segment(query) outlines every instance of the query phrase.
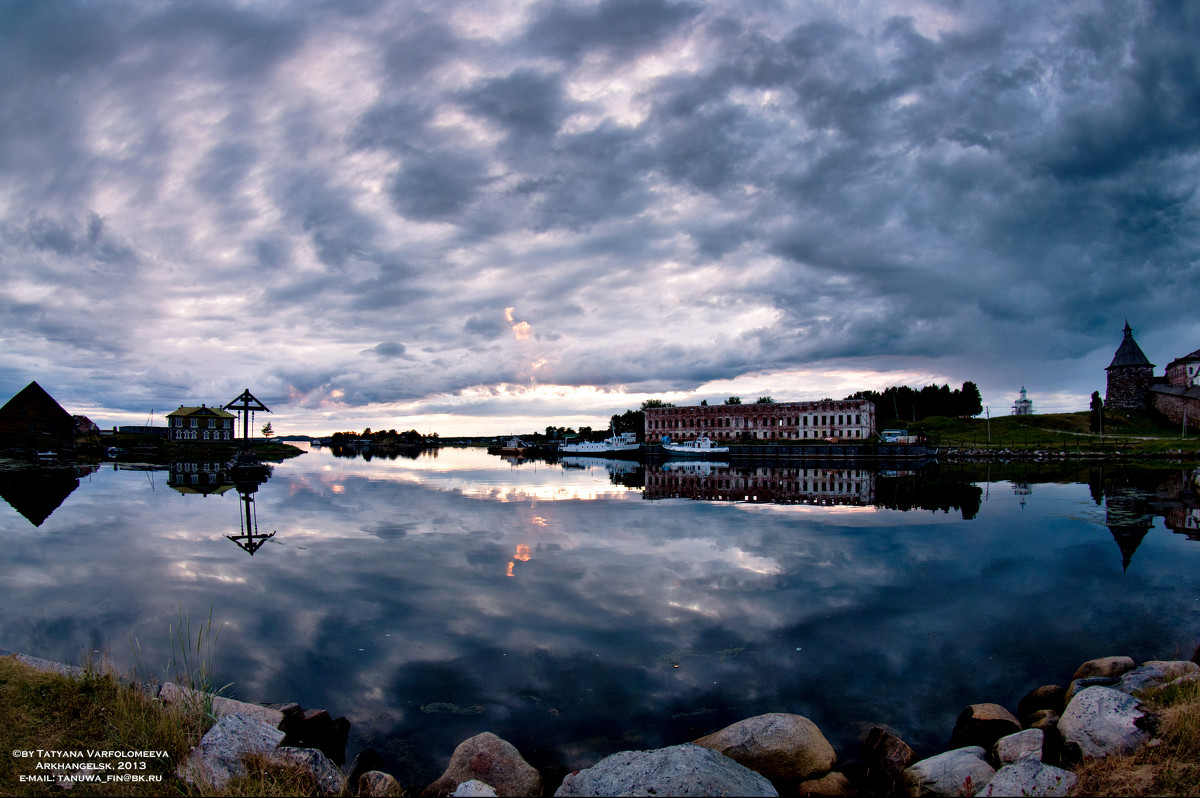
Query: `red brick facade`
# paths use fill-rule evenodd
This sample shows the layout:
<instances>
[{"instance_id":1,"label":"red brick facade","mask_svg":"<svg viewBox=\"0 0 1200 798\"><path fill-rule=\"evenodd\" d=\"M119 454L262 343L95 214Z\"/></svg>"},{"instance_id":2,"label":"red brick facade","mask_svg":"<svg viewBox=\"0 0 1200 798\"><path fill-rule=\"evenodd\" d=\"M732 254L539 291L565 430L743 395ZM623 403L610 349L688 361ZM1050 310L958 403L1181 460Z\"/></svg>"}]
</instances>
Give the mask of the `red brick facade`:
<instances>
[{"instance_id":1,"label":"red brick facade","mask_svg":"<svg viewBox=\"0 0 1200 798\"><path fill-rule=\"evenodd\" d=\"M706 436L717 441L813 441L860 442L871 438L875 432L875 409L873 403L865 400L845 400L789 403L756 403L752 404L650 408L645 410L645 441L655 444L668 434L673 441L684 441Z\"/></svg>"}]
</instances>

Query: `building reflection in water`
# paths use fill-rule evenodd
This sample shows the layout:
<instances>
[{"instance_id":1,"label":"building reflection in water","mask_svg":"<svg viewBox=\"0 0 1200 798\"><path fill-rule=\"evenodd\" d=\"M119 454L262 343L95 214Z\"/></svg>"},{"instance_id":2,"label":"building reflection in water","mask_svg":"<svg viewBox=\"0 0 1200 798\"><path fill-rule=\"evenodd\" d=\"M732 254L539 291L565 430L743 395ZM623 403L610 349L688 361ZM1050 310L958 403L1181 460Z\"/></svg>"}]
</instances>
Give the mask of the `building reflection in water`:
<instances>
[{"instance_id":1,"label":"building reflection in water","mask_svg":"<svg viewBox=\"0 0 1200 798\"><path fill-rule=\"evenodd\" d=\"M168 465L167 485L182 495L220 495L233 489L234 485L230 471L227 464L215 461L176 461Z\"/></svg>"},{"instance_id":2,"label":"building reflection in water","mask_svg":"<svg viewBox=\"0 0 1200 798\"><path fill-rule=\"evenodd\" d=\"M876 472L853 465L842 467L790 467L760 466L732 468L726 463L684 461L646 468L644 498L651 500L671 498L781 504L801 504L825 506L868 506L874 503L876 492Z\"/></svg>"},{"instance_id":3,"label":"building reflection in water","mask_svg":"<svg viewBox=\"0 0 1200 798\"><path fill-rule=\"evenodd\" d=\"M1134 554L1153 526L1155 517L1163 517L1165 527L1192 540L1200 540L1200 510L1195 493L1188 487L1189 471L1182 469L1169 469L1150 471L1136 471L1098 466L1090 470L1088 481L1093 501L1105 505L1105 522L1121 552L1123 568L1128 570Z\"/></svg>"},{"instance_id":4,"label":"building reflection in water","mask_svg":"<svg viewBox=\"0 0 1200 798\"><path fill-rule=\"evenodd\" d=\"M264 464L241 466L215 461L176 461L168 465L168 485L182 495L220 495L235 489L240 497L239 519L240 527L239 534L225 536L252 556L267 541L275 536L275 531L265 534L259 532L254 494L270 477L270 467Z\"/></svg>"},{"instance_id":5,"label":"building reflection in water","mask_svg":"<svg viewBox=\"0 0 1200 798\"><path fill-rule=\"evenodd\" d=\"M19 469L0 471L0 497L34 526L39 528L80 484L80 478L96 472L100 466L85 466Z\"/></svg>"}]
</instances>

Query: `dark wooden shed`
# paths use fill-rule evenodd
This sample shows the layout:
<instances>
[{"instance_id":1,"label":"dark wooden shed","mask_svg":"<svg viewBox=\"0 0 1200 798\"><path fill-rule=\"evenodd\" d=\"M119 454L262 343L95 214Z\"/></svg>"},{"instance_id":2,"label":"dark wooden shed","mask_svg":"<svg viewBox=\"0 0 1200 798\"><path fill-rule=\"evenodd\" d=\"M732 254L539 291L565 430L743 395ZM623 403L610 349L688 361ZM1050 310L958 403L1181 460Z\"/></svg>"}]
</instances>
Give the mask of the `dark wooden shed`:
<instances>
[{"instance_id":1,"label":"dark wooden shed","mask_svg":"<svg viewBox=\"0 0 1200 798\"><path fill-rule=\"evenodd\" d=\"M17 448L38 451L51 451L74 450L76 422L72 415L68 412L35 381L31 383L19 392L0 409L0 448L10 449Z\"/></svg>"}]
</instances>

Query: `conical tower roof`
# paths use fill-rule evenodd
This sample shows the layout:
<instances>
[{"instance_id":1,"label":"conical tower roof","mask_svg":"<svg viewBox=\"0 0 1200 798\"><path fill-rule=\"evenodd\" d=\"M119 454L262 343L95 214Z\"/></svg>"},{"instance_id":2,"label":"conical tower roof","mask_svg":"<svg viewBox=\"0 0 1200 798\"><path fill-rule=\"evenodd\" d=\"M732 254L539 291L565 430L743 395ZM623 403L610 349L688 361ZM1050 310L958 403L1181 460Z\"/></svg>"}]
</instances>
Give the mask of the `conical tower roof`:
<instances>
[{"instance_id":1,"label":"conical tower roof","mask_svg":"<svg viewBox=\"0 0 1200 798\"><path fill-rule=\"evenodd\" d=\"M1153 368L1154 364L1150 363L1148 359L1133 338L1131 327L1126 319L1123 339L1114 356L1112 361L1106 370L1121 367L1146 367Z\"/></svg>"}]
</instances>

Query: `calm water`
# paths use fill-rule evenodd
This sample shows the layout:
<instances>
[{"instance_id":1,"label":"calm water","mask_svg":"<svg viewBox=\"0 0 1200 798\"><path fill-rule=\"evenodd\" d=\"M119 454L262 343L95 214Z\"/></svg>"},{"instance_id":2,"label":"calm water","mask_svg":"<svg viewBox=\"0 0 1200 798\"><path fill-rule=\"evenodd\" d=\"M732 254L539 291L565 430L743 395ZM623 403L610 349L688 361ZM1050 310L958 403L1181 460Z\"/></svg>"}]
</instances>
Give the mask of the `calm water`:
<instances>
[{"instance_id":1,"label":"calm water","mask_svg":"<svg viewBox=\"0 0 1200 798\"><path fill-rule=\"evenodd\" d=\"M446 449L414 459L342 458L320 449L277 465L250 502L250 530L273 535L247 554L245 504L235 489L209 484L201 463L169 471L102 468L91 473L1 471L0 648L78 663L84 652L103 648L120 665L134 667L134 639L143 671L161 674L171 655L170 627L186 612L195 632L209 614L222 626L215 650L217 684L233 681L230 694L251 701L293 701L351 719L350 758L365 745L381 750L402 782L421 785L438 776L457 742L488 729L511 741L534 764L560 776L614 751L679 743L763 711L797 712L815 720L845 759L871 724L888 724L924 755L946 744L957 713L970 702L993 701L1010 706L1036 685L1064 681L1082 660L1125 653L1138 659L1190 657L1200 637L1200 554L1194 506L1179 501L1183 469L1037 471L1027 468L931 468L914 475L853 470L606 467L596 461L512 464L478 450Z\"/></svg>"}]
</instances>

